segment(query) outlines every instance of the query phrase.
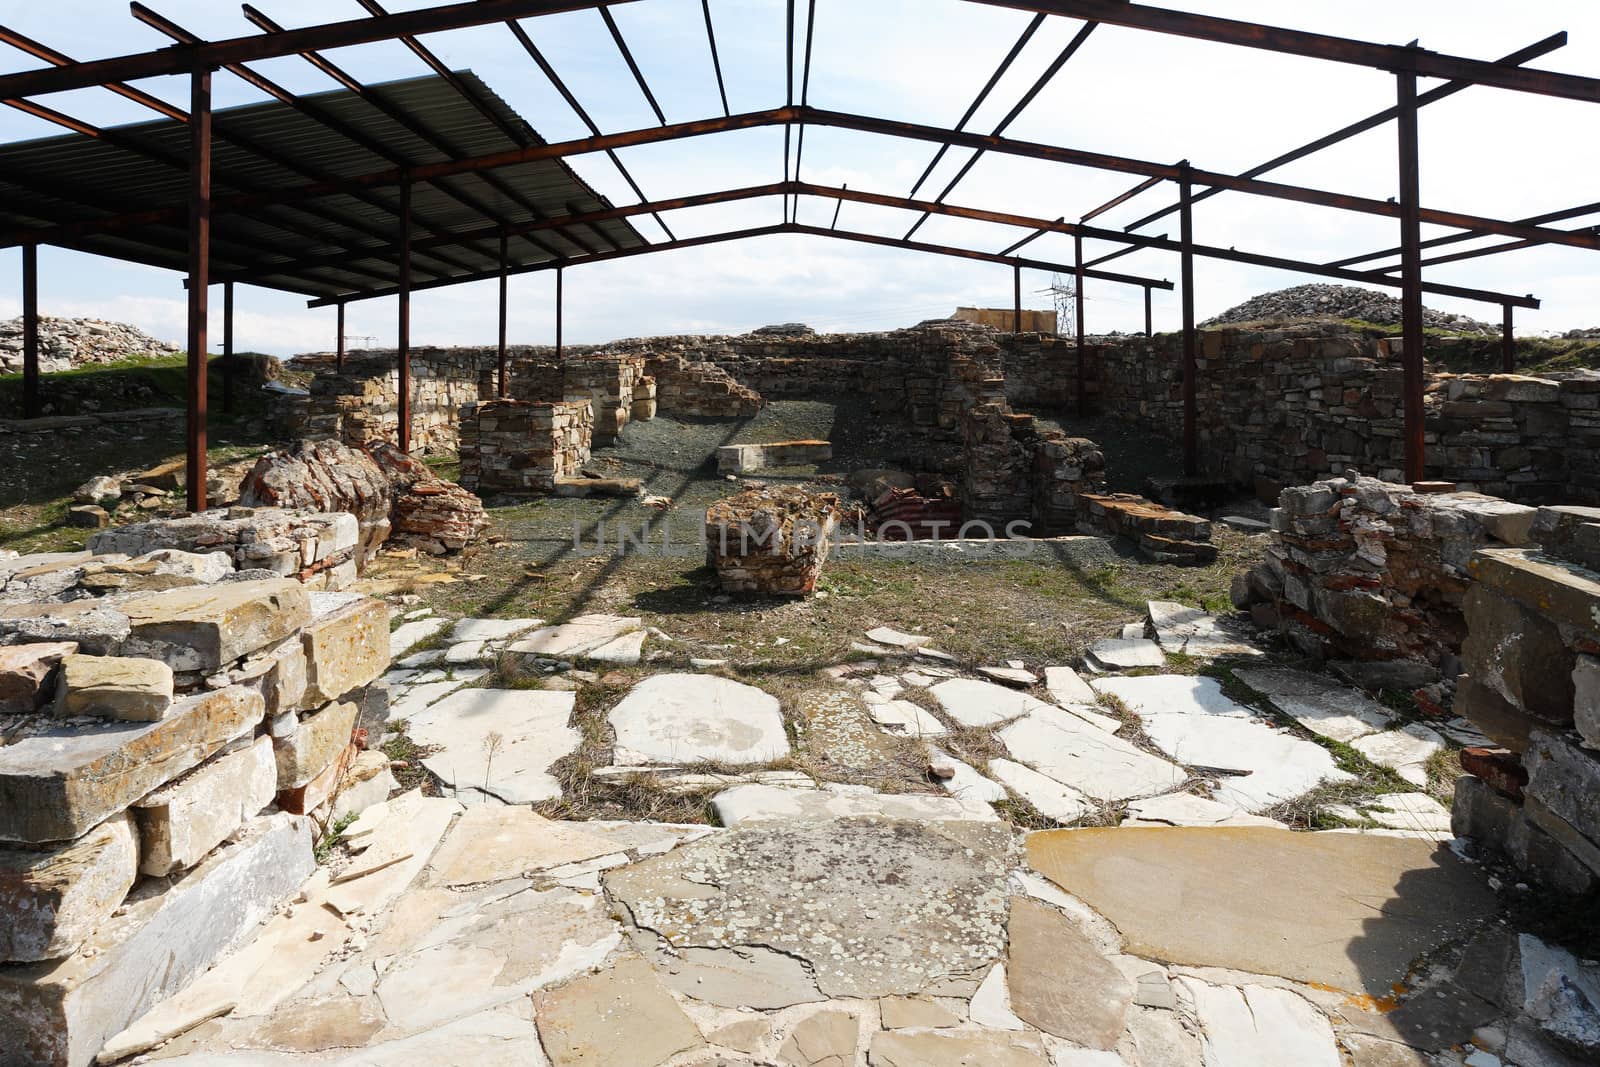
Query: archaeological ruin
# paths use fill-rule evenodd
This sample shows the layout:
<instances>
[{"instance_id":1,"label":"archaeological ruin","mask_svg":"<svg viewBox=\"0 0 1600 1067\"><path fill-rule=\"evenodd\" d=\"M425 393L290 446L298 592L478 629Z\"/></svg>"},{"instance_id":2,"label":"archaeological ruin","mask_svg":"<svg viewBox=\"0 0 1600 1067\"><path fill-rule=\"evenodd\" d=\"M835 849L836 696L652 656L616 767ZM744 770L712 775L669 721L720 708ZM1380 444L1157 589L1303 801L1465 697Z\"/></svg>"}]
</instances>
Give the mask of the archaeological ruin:
<instances>
[{"instance_id":1,"label":"archaeological ruin","mask_svg":"<svg viewBox=\"0 0 1600 1067\"><path fill-rule=\"evenodd\" d=\"M1436 269L1524 249L1597 251L1594 203L1511 220L1424 205L1419 112L1454 95L1600 104L1600 80L1535 65L1568 45L1563 32L1491 61L1115 0L940 0L916 11L849 5L558 0L360 1L361 15L291 27L247 3L237 35L211 37L138 3L131 15L166 47L87 60L0 26L24 65L0 76L0 99L51 134L0 143L0 231L21 256L21 316L0 333L0 1065L612 1067L1579 1067L1600 1063L1600 334L1518 331L1542 302ZM1099 49L1198 43L1376 80L1385 108L1241 172L1027 139L1011 124ZM741 243L869 248L999 276L1012 305L965 281L948 318L874 304L921 281L818 271L785 300L817 299L815 318L752 329L658 303L750 271L744 260L607 292L606 317L569 321L567 279L598 264ZM41 248L184 275L184 343L40 303ZM953 127L830 109L844 37L882 52L843 81L858 91L928 33L962 38L961 63L907 69L979 91ZM1220 194L1349 222L1349 232L1278 223L1301 259L1195 237L1197 205ZM1399 151L1362 157L1383 198L1285 182L1277 171L1376 130ZM782 148L783 180L732 188L726 156L681 155L675 180L645 166L747 132ZM655 124L598 122L577 91L579 65L647 104ZM651 88L662 52L716 90L709 119ZM1313 278L1218 311L1223 268ZM956 189L984 159L1016 169L1013 195L965 206ZM741 112L755 64L783 76L783 102ZM303 343L283 293L332 320L331 344ZM874 161L917 174L906 195L857 186ZM11 20L85 44L65 14L38 8ZM1232 67L1197 60L1170 80L1227 83ZM1205 137L1141 115L1174 154ZM1484 178L1506 205L1547 175ZM532 310L512 280L545 277L555 300ZM393 301L392 332L360 336L377 301ZM99 91L118 98L106 123L76 113ZM1108 106L1130 103L1103 69L1089 82ZM288 357L240 352L235 328ZM747 28L782 26L783 58ZM358 67L373 52L427 67Z\"/></svg>"}]
</instances>

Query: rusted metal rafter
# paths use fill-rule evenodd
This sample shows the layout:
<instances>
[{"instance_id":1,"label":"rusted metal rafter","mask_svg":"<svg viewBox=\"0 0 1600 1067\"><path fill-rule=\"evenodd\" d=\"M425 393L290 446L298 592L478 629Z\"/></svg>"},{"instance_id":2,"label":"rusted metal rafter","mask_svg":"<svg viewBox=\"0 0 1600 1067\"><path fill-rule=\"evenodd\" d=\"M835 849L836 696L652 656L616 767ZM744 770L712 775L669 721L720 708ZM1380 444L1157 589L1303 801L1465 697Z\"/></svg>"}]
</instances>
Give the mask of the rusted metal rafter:
<instances>
[{"instance_id":1,"label":"rusted metal rafter","mask_svg":"<svg viewBox=\"0 0 1600 1067\"><path fill-rule=\"evenodd\" d=\"M710 53L725 117L731 115L725 83L709 0L701 0Z\"/></svg>"},{"instance_id":2,"label":"rusted metal rafter","mask_svg":"<svg viewBox=\"0 0 1600 1067\"><path fill-rule=\"evenodd\" d=\"M1241 173L1240 177L1251 178L1258 177L1384 125L1397 117L1399 109L1391 107L1276 157ZM1498 63L1512 67L1519 66L1564 47L1567 42L1567 33L1561 32L1502 58ZM1471 87L1471 82L1454 81L1419 94L1417 102L1420 107L1445 99ZM1134 230L1172 214L1181 208L1175 204L1130 223L1125 229ZM1194 204L1219 194L1223 189L1211 188L1195 194L1190 201ZM1123 196L1123 201L1143 191L1148 186L1139 186Z\"/></svg>"},{"instance_id":3,"label":"rusted metal rafter","mask_svg":"<svg viewBox=\"0 0 1600 1067\"><path fill-rule=\"evenodd\" d=\"M189 221L189 259L187 308L186 451L186 493L188 510L195 513L207 509L207 409L208 377L207 342L211 223L212 159L212 74L208 69L191 75Z\"/></svg>"},{"instance_id":4,"label":"rusted metal rafter","mask_svg":"<svg viewBox=\"0 0 1600 1067\"><path fill-rule=\"evenodd\" d=\"M1544 225L1600 212L1600 201L1518 220L1522 225ZM1425 250L1474 240L1490 235L1480 231L1469 231L1426 240L1420 246ZM1331 262L1329 266L1346 266L1379 258L1387 258L1401 254L1401 248L1395 247L1375 253L1349 257ZM1464 255L1458 258L1472 258L1498 251L1527 246L1528 242L1520 242L1514 245L1502 246L1492 250L1486 249L1478 250L1471 256ZM1387 272L1398 270L1398 266L1379 269ZM1441 259L1434 262L1449 262L1455 259Z\"/></svg>"},{"instance_id":5,"label":"rusted metal rafter","mask_svg":"<svg viewBox=\"0 0 1600 1067\"><path fill-rule=\"evenodd\" d=\"M598 4L598 9L605 25L635 81L661 125L667 125L665 114L645 78L607 4ZM364 4L372 0L362 0Z\"/></svg>"},{"instance_id":6,"label":"rusted metal rafter","mask_svg":"<svg viewBox=\"0 0 1600 1067\"><path fill-rule=\"evenodd\" d=\"M1035 82L995 128L990 137L1000 138L1004 133L1047 86L1061 69L1082 48L1098 24L1092 21L1085 23ZM950 180L934 201L942 203L971 171L987 152L987 147L980 146ZM905 235L908 240L927 220L929 215L924 213Z\"/></svg>"}]
</instances>

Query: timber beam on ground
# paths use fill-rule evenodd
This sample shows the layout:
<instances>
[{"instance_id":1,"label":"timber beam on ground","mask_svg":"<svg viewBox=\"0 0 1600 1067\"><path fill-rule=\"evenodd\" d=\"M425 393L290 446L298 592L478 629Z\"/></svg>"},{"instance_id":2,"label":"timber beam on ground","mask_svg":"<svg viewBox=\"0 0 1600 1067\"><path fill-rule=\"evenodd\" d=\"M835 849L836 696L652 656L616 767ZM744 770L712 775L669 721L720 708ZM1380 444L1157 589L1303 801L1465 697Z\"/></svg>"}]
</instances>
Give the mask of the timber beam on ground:
<instances>
[{"instance_id":1,"label":"timber beam on ground","mask_svg":"<svg viewBox=\"0 0 1600 1067\"><path fill-rule=\"evenodd\" d=\"M267 204L286 203L374 187L473 172L624 147L676 140L731 130L778 126L799 122L916 140L943 142L1014 156L1178 181L1182 166L978 134L962 133L901 121L802 107L781 108L543 145L408 168L393 168L337 181L321 182L278 192L216 198L217 211L248 210ZM1193 182L1279 199L1400 220L1401 207L1393 202L1195 169L1191 171ZM1600 235L1491 219L1463 213L1424 208L1420 210L1421 222L1487 234L1494 234L1542 243L1600 250ZM52 243L48 228L0 235L0 247L29 243Z\"/></svg>"}]
</instances>

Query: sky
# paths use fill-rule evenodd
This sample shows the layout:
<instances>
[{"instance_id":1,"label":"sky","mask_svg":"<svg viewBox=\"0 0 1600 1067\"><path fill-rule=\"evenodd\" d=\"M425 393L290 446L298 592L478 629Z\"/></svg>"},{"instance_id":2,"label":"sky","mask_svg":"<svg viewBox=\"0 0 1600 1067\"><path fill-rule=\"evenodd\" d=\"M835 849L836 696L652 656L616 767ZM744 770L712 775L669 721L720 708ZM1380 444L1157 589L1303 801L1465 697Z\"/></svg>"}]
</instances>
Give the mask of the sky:
<instances>
[{"instance_id":1,"label":"sky","mask_svg":"<svg viewBox=\"0 0 1600 1067\"><path fill-rule=\"evenodd\" d=\"M1007 131L1007 136L1218 171L1240 171L1393 104L1395 79L1379 71L1102 25ZM565 335L572 344L663 334L743 332L773 322L803 322L828 333L890 329L949 314L959 305L1012 306L1011 268L799 235L777 235L567 269ZM817 0L809 102L818 107L951 127L1029 22L1028 13L962 0ZM1592 201L1600 159L1596 106L1476 86L1420 112L1424 205L1511 220ZM1493 60L1563 29L1571 42L1533 66L1600 76L1600 3L1575 0L1152 0L1170 7ZM1395 221L1227 192L1195 207L1196 241L1320 262L1396 245ZM40 251L40 312L128 321L161 338L182 343L185 306L180 274L48 247ZM1541 311L1518 311L1518 332L1535 335L1600 324L1600 252L1547 246L1428 269L1427 280L1541 297ZM636 0L611 9L671 123L721 114L698 0ZM784 133L766 128L628 149L622 159L652 200L781 180ZM595 10L524 20L522 24L606 133L656 124ZM987 155L949 196L952 204L1072 220L1135 184L1128 175ZM472 69L551 142L588 132L502 25L426 37L427 44L455 69ZM779 107L786 97L784 0L710 0L733 111ZM80 60L163 47L169 39L131 19L122 0L0 0L0 22ZM808 130L802 180L906 195L934 153L934 145L847 131ZM306 297L240 285L235 318L237 348L285 355L334 347L334 309L306 307ZM1392 123L1273 173L1274 180L1383 199L1397 195L1396 130ZM497 287L485 281L415 294L411 333L415 345L492 344L496 331ZM989 133L1083 24L1050 17L969 127ZM1202 319L1267 290L1319 280L1305 275L1199 260L1195 300ZM550 271L511 279L509 332L513 344L551 343L554 329L554 277ZM679 237L780 222L779 200L694 208L665 216ZM217 39L254 33L234 4L207 0L151 0L151 6L197 35ZM383 42L328 53L359 79L374 83L428 73L401 42ZM1142 290L1093 280L1084 288L1090 332L1143 329ZM102 89L42 97L43 102L101 126L147 120L151 113ZM928 221L919 239L997 252L1024 234L1012 228L943 217ZM395 300L382 298L349 304L346 333L352 347L395 343ZM361 16L357 0L255 0L279 24L298 26ZM909 212L846 203L840 227L900 236L915 218ZM286 56L255 68L299 94L337 87L302 59ZM580 175L619 205L637 200L603 154L569 159ZM1177 280L1177 255L1143 249L1107 269ZM20 314L20 252L0 249L0 319ZM8 107L0 112L0 143L56 135L58 128ZM1096 221L1116 229L1173 202L1167 183ZM260 102L263 94L224 71L214 88L218 108ZM1072 239L1050 234L1027 248L1040 261L1071 263ZM1051 272L1023 274L1026 307L1050 308ZM1498 322L1499 307L1430 296L1429 306ZM171 77L139 83L155 96L186 105L187 81ZM1179 294L1155 293L1156 329L1179 325ZM937 193L969 157L952 149L922 193ZM800 222L828 225L835 202L809 198L800 204ZM28 70L38 62L0 43L0 71ZM442 0L391 0L390 11L433 6ZM220 299L213 299L212 348L221 343ZM1176 236L1175 216L1140 231ZM650 240L665 238L652 219L635 220ZM805 45L803 0L796 43L797 66ZM1088 241L1089 259L1117 247Z\"/></svg>"}]
</instances>

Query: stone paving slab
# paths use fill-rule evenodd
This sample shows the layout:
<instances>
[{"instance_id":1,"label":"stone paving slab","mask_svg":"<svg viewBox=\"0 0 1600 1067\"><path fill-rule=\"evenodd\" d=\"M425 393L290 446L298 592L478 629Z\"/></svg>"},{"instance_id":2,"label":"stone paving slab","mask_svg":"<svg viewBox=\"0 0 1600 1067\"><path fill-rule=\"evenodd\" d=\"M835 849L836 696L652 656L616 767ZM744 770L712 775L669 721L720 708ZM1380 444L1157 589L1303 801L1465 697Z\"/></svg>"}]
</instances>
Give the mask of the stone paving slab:
<instances>
[{"instance_id":1,"label":"stone paving slab","mask_svg":"<svg viewBox=\"0 0 1600 1067\"><path fill-rule=\"evenodd\" d=\"M418 745L436 747L436 751L423 758L423 765L459 795L477 794L510 804L536 803L561 796L560 782L548 771L555 762L577 750L581 735L568 724L575 704L575 694L562 692L468 689L442 699L409 719L409 735Z\"/></svg>"},{"instance_id":2,"label":"stone paving slab","mask_svg":"<svg viewBox=\"0 0 1600 1067\"><path fill-rule=\"evenodd\" d=\"M942 681L929 690L946 714L964 727L987 727L1028 714L1038 708L1050 706L1026 693L987 681L957 678Z\"/></svg>"},{"instance_id":3,"label":"stone paving slab","mask_svg":"<svg viewBox=\"0 0 1600 1067\"><path fill-rule=\"evenodd\" d=\"M1168 792L1179 787L1188 776L1181 767L1153 755L1066 712L1046 705L1001 730L998 736L1014 758L1062 784L1100 801L1119 801Z\"/></svg>"},{"instance_id":4,"label":"stone paving slab","mask_svg":"<svg viewBox=\"0 0 1600 1067\"><path fill-rule=\"evenodd\" d=\"M1400 838L1324 833L1290 833L1264 828L1119 828L1040 832L1027 836L1028 864L1106 917L1128 939L1128 953L1175 963L1230 968L1378 996L1390 995L1418 956L1470 933L1497 913L1496 900L1475 873L1446 849L1427 842Z\"/></svg>"},{"instance_id":5,"label":"stone paving slab","mask_svg":"<svg viewBox=\"0 0 1600 1067\"><path fill-rule=\"evenodd\" d=\"M914 821L993 821L999 819L988 803L930 794L878 794L866 787L829 783L820 788L808 789L756 784L740 785L713 796L711 803L719 822L727 828L767 822L825 822L843 818L868 817Z\"/></svg>"},{"instance_id":6,"label":"stone paving slab","mask_svg":"<svg viewBox=\"0 0 1600 1067\"><path fill-rule=\"evenodd\" d=\"M1389 727L1395 718L1386 708L1359 691L1321 675L1286 669L1236 669L1233 674L1240 682L1265 695L1274 706L1314 733L1347 743Z\"/></svg>"},{"instance_id":7,"label":"stone paving slab","mask_svg":"<svg viewBox=\"0 0 1600 1067\"><path fill-rule=\"evenodd\" d=\"M736 765L765 764L789 756L790 748L777 699L757 688L712 675L690 674L657 674L638 684L607 716L616 733L615 764L630 764L715 762Z\"/></svg>"}]
</instances>

